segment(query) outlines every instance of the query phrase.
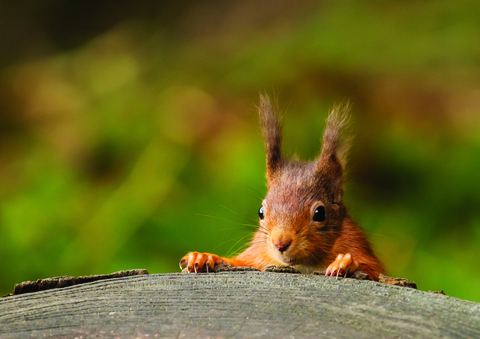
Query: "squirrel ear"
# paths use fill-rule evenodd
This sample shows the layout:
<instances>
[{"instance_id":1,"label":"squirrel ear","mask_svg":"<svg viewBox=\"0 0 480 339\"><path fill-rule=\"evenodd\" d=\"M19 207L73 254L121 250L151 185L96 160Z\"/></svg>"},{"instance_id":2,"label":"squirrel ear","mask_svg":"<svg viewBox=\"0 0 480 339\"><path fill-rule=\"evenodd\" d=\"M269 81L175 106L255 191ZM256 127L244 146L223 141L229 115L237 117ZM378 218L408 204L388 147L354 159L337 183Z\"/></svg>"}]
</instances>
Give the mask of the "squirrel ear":
<instances>
[{"instance_id":1,"label":"squirrel ear","mask_svg":"<svg viewBox=\"0 0 480 339\"><path fill-rule=\"evenodd\" d=\"M259 117L266 151L266 176L268 181L270 181L280 169L282 165L281 144L282 140L280 119L276 102L272 104L268 96L265 94L260 96L260 102L258 108Z\"/></svg>"},{"instance_id":2,"label":"squirrel ear","mask_svg":"<svg viewBox=\"0 0 480 339\"><path fill-rule=\"evenodd\" d=\"M349 147L349 142L343 136L342 131L349 122L349 116L350 104L346 102L335 106L327 119L326 125L323 137L322 150L319 158L317 161L317 173L326 194L333 197L333 203L341 203L343 196L343 174L346 161L345 157Z\"/></svg>"}]
</instances>

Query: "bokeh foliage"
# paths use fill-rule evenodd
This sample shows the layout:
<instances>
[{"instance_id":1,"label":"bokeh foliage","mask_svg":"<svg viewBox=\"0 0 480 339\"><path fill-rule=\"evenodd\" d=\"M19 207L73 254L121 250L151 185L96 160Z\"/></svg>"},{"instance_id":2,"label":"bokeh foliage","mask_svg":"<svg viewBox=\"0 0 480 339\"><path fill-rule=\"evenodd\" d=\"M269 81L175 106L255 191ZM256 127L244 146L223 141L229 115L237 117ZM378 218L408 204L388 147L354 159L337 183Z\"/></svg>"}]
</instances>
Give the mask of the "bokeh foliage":
<instances>
[{"instance_id":1,"label":"bokeh foliage","mask_svg":"<svg viewBox=\"0 0 480 339\"><path fill-rule=\"evenodd\" d=\"M190 250L209 251L224 255L233 254L246 244L257 223L257 211L265 191L263 146L254 111L259 92L275 93L285 111L285 152L311 160L318 152L325 117L334 102L350 98L355 118L355 137L349 163L347 201L351 214L365 229L392 276L408 277L424 290L444 289L448 295L480 302L480 273L476 272L480 243L480 156L480 6L476 1L338 2L253 0L162 5L145 0L134 4L103 1L83 5L79 2L13 5L16 16L2 15L17 41L3 30L0 41L9 50L1 58L0 89L0 295L10 292L16 282L54 276L108 273L121 269L146 268L152 273L178 271L178 260ZM94 24L69 18L84 13Z\"/></svg>"}]
</instances>

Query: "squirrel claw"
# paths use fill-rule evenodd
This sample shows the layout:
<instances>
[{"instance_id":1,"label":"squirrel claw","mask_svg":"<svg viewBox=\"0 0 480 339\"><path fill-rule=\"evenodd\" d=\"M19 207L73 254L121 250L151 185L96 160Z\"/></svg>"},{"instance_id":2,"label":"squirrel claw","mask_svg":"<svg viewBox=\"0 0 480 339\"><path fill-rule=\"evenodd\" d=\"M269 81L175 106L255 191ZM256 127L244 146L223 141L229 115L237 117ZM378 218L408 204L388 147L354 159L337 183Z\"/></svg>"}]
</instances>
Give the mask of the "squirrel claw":
<instances>
[{"instance_id":1,"label":"squirrel claw","mask_svg":"<svg viewBox=\"0 0 480 339\"><path fill-rule=\"evenodd\" d=\"M358 269L359 265L358 261L354 260L351 255L348 253L344 255L340 254L338 255L334 262L329 265L326 271L326 276L334 276L336 273L336 277L338 280L338 276L342 276L347 277L348 273L354 271Z\"/></svg>"},{"instance_id":2,"label":"squirrel claw","mask_svg":"<svg viewBox=\"0 0 480 339\"><path fill-rule=\"evenodd\" d=\"M215 265L222 263L224 263L224 259L214 254L194 252L190 252L182 258L180 262L180 266L186 264L186 272L191 273L201 273L205 269L208 274L210 270L213 270Z\"/></svg>"}]
</instances>

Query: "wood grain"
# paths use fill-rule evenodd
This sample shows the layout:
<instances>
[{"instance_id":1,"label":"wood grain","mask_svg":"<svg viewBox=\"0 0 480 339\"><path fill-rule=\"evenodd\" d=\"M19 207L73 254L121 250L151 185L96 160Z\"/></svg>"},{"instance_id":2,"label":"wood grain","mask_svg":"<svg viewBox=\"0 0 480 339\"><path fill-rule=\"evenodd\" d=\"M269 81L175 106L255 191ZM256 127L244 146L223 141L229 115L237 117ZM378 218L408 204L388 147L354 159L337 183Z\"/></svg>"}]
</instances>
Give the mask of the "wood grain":
<instances>
[{"instance_id":1,"label":"wood grain","mask_svg":"<svg viewBox=\"0 0 480 339\"><path fill-rule=\"evenodd\" d=\"M389 338L393 337L434 338L480 338L480 304L442 295L374 282L349 279L338 279L322 276L264 272L225 272L214 274L154 274L104 280L64 288L12 296L0 299L0 338L53 337L84 338L88 337L235 338Z\"/></svg>"}]
</instances>

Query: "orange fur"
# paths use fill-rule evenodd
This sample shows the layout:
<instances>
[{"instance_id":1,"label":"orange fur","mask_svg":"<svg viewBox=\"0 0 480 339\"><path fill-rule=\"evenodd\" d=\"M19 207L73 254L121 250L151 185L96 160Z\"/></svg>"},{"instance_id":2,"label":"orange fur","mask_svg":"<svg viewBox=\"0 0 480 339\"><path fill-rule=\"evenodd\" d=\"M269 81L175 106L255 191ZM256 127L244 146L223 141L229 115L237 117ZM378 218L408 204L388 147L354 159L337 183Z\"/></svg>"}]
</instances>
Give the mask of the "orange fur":
<instances>
[{"instance_id":1,"label":"orange fur","mask_svg":"<svg viewBox=\"0 0 480 339\"><path fill-rule=\"evenodd\" d=\"M374 253L363 231L349 216L343 201L343 176L345 164L345 156L348 146L341 133L348 121L349 104L336 106L328 117L320 156L311 163L285 159L281 152L281 125L276 106L272 104L267 96L261 96L259 108L260 120L265 143L267 168L266 173L268 192L262 204L263 210L263 218L249 248L234 258L226 258L208 253L191 252L182 259L181 264L186 264L189 272L200 272L205 269L212 269L215 265L223 262L236 266L249 266L262 270L268 265L290 265L306 270L327 268L327 275L346 274L358 267L373 280L378 280L379 274L384 272L383 266Z\"/></svg>"}]
</instances>

